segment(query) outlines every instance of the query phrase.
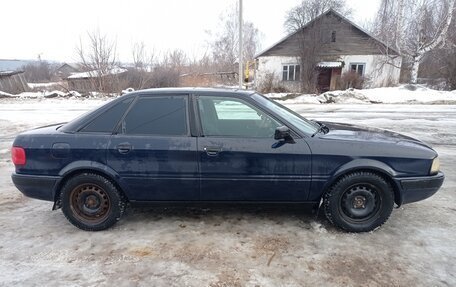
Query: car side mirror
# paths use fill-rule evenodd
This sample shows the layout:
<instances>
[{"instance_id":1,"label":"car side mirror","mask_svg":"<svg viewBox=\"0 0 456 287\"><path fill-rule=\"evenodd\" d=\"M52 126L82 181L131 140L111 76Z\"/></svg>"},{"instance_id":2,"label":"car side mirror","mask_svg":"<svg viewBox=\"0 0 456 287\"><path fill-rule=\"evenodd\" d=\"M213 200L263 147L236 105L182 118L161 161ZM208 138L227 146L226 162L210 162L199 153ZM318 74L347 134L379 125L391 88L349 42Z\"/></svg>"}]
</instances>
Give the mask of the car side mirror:
<instances>
[{"instance_id":1,"label":"car side mirror","mask_svg":"<svg viewBox=\"0 0 456 287\"><path fill-rule=\"evenodd\" d=\"M289 128L285 126L279 126L281 127L277 127L275 131L274 138L276 140L284 140L285 143L295 143L295 142L292 136Z\"/></svg>"}]
</instances>

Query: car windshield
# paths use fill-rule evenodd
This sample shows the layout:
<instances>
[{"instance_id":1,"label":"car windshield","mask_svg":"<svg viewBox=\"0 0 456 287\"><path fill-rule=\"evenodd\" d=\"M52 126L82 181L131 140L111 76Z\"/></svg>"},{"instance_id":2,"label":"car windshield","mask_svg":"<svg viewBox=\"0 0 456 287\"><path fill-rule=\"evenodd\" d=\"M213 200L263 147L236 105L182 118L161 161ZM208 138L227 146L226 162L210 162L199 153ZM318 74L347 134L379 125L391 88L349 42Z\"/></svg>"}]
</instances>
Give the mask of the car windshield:
<instances>
[{"instance_id":1,"label":"car windshield","mask_svg":"<svg viewBox=\"0 0 456 287\"><path fill-rule=\"evenodd\" d=\"M278 103L267 98L259 94L255 94L251 96L253 99L277 114L287 120L292 124L303 132L310 135L315 133L319 129L319 125L315 122L306 119L297 113Z\"/></svg>"}]
</instances>

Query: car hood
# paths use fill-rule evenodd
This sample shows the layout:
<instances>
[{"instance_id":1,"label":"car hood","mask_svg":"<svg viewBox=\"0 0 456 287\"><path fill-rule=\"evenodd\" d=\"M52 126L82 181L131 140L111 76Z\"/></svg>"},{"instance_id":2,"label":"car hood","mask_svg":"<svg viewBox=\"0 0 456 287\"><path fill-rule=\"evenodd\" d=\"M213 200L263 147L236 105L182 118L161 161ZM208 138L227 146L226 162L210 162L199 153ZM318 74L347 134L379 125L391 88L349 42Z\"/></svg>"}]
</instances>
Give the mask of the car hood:
<instances>
[{"instance_id":1,"label":"car hood","mask_svg":"<svg viewBox=\"0 0 456 287\"><path fill-rule=\"evenodd\" d=\"M373 128L354 125L350 124L330 122L321 122L329 128L329 132L325 134L321 134L320 138L328 139L332 140L359 141L373 142L380 143L391 143L403 145L416 146L431 148L430 146L426 144L421 141L408 136L391 131L377 128Z\"/></svg>"}]
</instances>

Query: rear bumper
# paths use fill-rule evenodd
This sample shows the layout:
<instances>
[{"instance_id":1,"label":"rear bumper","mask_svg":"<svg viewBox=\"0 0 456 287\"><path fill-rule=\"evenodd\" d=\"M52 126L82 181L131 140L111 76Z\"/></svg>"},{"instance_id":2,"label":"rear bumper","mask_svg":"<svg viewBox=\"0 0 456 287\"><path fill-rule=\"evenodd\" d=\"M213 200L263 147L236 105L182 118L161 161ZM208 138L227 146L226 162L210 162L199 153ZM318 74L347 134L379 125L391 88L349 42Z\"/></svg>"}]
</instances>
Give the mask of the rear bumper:
<instances>
[{"instance_id":1,"label":"rear bumper","mask_svg":"<svg viewBox=\"0 0 456 287\"><path fill-rule=\"evenodd\" d=\"M427 176L408 178L397 178L396 181L402 190L401 195L401 204L411 203L422 200L428 198L437 192L442 185L444 180L444 175L441 171L437 174L432 176Z\"/></svg>"},{"instance_id":2,"label":"rear bumper","mask_svg":"<svg viewBox=\"0 0 456 287\"><path fill-rule=\"evenodd\" d=\"M28 197L44 200L50 201L54 201L54 188L56 184L60 177L51 176L47 176L27 175L13 173L11 177L14 184L22 193Z\"/></svg>"}]
</instances>

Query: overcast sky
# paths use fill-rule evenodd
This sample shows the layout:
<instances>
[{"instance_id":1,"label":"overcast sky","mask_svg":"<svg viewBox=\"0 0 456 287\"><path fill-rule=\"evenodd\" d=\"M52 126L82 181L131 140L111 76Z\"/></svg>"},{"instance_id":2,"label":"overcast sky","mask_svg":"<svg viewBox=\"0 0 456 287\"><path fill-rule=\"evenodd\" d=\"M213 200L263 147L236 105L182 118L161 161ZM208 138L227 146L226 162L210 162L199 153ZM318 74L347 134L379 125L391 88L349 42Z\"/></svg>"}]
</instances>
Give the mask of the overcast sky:
<instances>
[{"instance_id":1,"label":"overcast sky","mask_svg":"<svg viewBox=\"0 0 456 287\"><path fill-rule=\"evenodd\" d=\"M219 16L238 0L168 0L164 1L150 0L85 0L71 1L43 0L37 1L14 0L12 1L2 1L0 12L2 24L0 46L0 59L36 59L40 53L42 59L72 62L77 60L75 50L80 38L84 39L88 31L99 30L113 39L117 39L117 52L121 61L131 61L131 52L133 43L141 41L158 52L175 49L182 49L191 57L199 57L207 48L207 43L210 38L206 31L216 31L220 25ZM285 36L283 24L286 11L298 4L300 0L267 1L263 0L244 0L244 20L252 22L262 33L262 48L266 48ZM354 12L352 18L357 24L362 25L373 18L378 8L379 0L346 0Z\"/></svg>"}]
</instances>

